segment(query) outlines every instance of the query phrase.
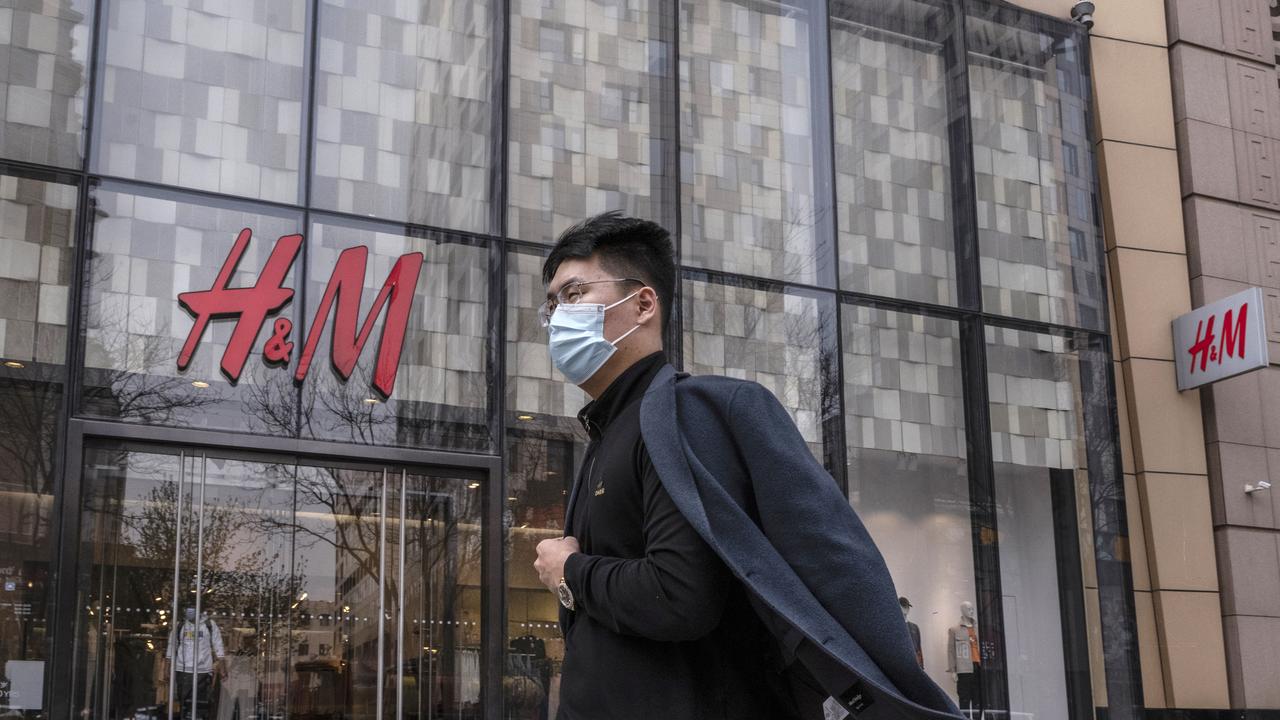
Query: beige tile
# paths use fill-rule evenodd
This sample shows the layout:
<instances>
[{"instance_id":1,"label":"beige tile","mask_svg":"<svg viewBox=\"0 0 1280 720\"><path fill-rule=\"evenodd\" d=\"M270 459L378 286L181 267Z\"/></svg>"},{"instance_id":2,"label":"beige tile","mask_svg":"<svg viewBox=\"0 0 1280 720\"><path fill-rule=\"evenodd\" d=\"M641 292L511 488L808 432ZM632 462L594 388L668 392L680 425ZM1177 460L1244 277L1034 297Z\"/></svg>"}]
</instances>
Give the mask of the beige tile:
<instances>
[{"instance_id":1,"label":"beige tile","mask_svg":"<svg viewBox=\"0 0 1280 720\"><path fill-rule=\"evenodd\" d=\"M1232 130L1237 176L1237 189L1240 202L1253 206L1280 210L1280 159L1276 140L1265 136Z\"/></svg>"},{"instance_id":2,"label":"beige tile","mask_svg":"<svg viewBox=\"0 0 1280 720\"><path fill-rule=\"evenodd\" d=\"M1132 474L1136 472L1129 414L1123 369L1118 362L1113 363L1116 386L1117 409L1122 463L1122 469L1124 473Z\"/></svg>"},{"instance_id":3,"label":"beige tile","mask_svg":"<svg viewBox=\"0 0 1280 720\"><path fill-rule=\"evenodd\" d=\"M1173 361L1139 359L1135 358L1123 361L1134 442L1135 468L1139 473L1146 471L1206 474L1206 470L1199 390L1177 391Z\"/></svg>"},{"instance_id":4,"label":"beige tile","mask_svg":"<svg viewBox=\"0 0 1280 720\"><path fill-rule=\"evenodd\" d=\"M1167 45L1168 41L1165 18L1164 0L1124 0L1120 2L1095 2L1094 25L1090 33L1095 37L1103 37L1159 45ZM1069 7L1069 3L1059 3L1060 6Z\"/></svg>"},{"instance_id":5,"label":"beige tile","mask_svg":"<svg viewBox=\"0 0 1280 720\"><path fill-rule=\"evenodd\" d=\"M1259 446L1210 441L1207 446L1207 457L1209 465L1210 495L1214 524L1262 528L1275 528L1276 508L1269 492L1248 494L1244 492L1244 484L1255 484L1269 475L1267 449Z\"/></svg>"},{"instance_id":6,"label":"beige tile","mask_svg":"<svg viewBox=\"0 0 1280 720\"><path fill-rule=\"evenodd\" d=\"M1117 301L1117 318L1120 328L1119 338L1122 359L1131 357L1173 360L1173 343L1171 325L1173 319L1191 310L1187 262L1184 255L1123 248L1108 251Z\"/></svg>"},{"instance_id":7,"label":"beige tile","mask_svg":"<svg viewBox=\"0 0 1280 720\"><path fill-rule=\"evenodd\" d=\"M1222 608L1224 615L1246 615L1280 617L1280 551L1277 547L1277 533L1269 529L1242 528L1226 526L1215 529L1214 538L1220 576Z\"/></svg>"},{"instance_id":8,"label":"beige tile","mask_svg":"<svg viewBox=\"0 0 1280 720\"><path fill-rule=\"evenodd\" d=\"M1226 52L1258 60L1269 61L1272 50L1271 37L1271 29L1268 0L1220 0L1219 4L1221 15L1223 47Z\"/></svg>"},{"instance_id":9,"label":"beige tile","mask_svg":"<svg viewBox=\"0 0 1280 720\"><path fill-rule=\"evenodd\" d=\"M1227 84L1227 58L1221 53L1185 43L1179 43L1170 49L1170 65L1175 123L1188 118L1230 128L1232 111Z\"/></svg>"},{"instance_id":10,"label":"beige tile","mask_svg":"<svg viewBox=\"0 0 1280 720\"><path fill-rule=\"evenodd\" d=\"M1126 497L1126 513L1129 535L1131 570L1134 590L1151 591L1151 583L1147 549L1146 533L1142 500L1138 487L1136 475L1126 473L1124 477Z\"/></svg>"},{"instance_id":11,"label":"beige tile","mask_svg":"<svg viewBox=\"0 0 1280 720\"><path fill-rule=\"evenodd\" d=\"M1153 595L1165 685L1166 702L1169 707L1215 709L1224 709L1229 707L1221 611L1217 592L1156 591Z\"/></svg>"},{"instance_id":12,"label":"beige tile","mask_svg":"<svg viewBox=\"0 0 1280 720\"><path fill-rule=\"evenodd\" d=\"M1197 194L1232 201L1238 198L1238 180L1234 140L1230 129L1195 120L1188 119L1178 123L1177 128L1181 190L1183 196Z\"/></svg>"},{"instance_id":13,"label":"beige tile","mask_svg":"<svg viewBox=\"0 0 1280 720\"><path fill-rule=\"evenodd\" d=\"M1101 145L1099 172L1101 183L1107 249L1117 246L1174 252L1185 252L1183 217L1179 209L1180 193L1178 158L1175 150L1122 143L1103 141Z\"/></svg>"},{"instance_id":14,"label":"beige tile","mask_svg":"<svg viewBox=\"0 0 1280 720\"><path fill-rule=\"evenodd\" d=\"M1280 708L1280 640L1280 618L1262 617L1230 616L1224 619L1225 644L1231 691L1231 706L1241 708Z\"/></svg>"},{"instance_id":15,"label":"beige tile","mask_svg":"<svg viewBox=\"0 0 1280 720\"><path fill-rule=\"evenodd\" d=\"M1207 480L1206 476L1157 473L1139 473L1137 480L1139 494L1142 499L1151 582L1153 590L1218 591L1218 582Z\"/></svg>"},{"instance_id":16,"label":"beige tile","mask_svg":"<svg viewBox=\"0 0 1280 720\"><path fill-rule=\"evenodd\" d=\"M1280 448L1280 367L1272 365L1254 372L1259 384L1263 421L1263 444L1271 448ZM1275 480L1275 475L1280 474L1280 465L1272 461L1271 470ZM1271 358L1274 363L1278 358L1273 354Z\"/></svg>"},{"instance_id":17,"label":"beige tile","mask_svg":"<svg viewBox=\"0 0 1280 720\"><path fill-rule=\"evenodd\" d=\"M1096 114L1101 132L1099 139L1124 141L1169 148L1174 147L1174 137L1168 54L1165 48L1095 37L1090 42L1092 67L1121 70L1116 72L1095 72L1093 78Z\"/></svg>"},{"instance_id":18,"label":"beige tile","mask_svg":"<svg viewBox=\"0 0 1280 720\"><path fill-rule=\"evenodd\" d=\"M1245 215L1237 205L1201 196L1190 196L1184 202L1189 275L1194 277L1202 274L1234 280L1248 280L1252 263L1248 253L1248 231L1245 225Z\"/></svg>"},{"instance_id":19,"label":"beige tile","mask_svg":"<svg viewBox=\"0 0 1280 720\"><path fill-rule=\"evenodd\" d=\"M1260 381L1262 376L1261 371L1248 373L1221 380L1199 389L1203 396L1202 408L1204 415L1206 440L1210 442L1218 441L1259 446L1264 445L1265 422Z\"/></svg>"},{"instance_id":20,"label":"beige tile","mask_svg":"<svg viewBox=\"0 0 1280 720\"><path fill-rule=\"evenodd\" d=\"M1163 708L1167 706L1165 699L1162 664L1152 596L1150 592L1134 592L1140 662L1145 706L1151 708Z\"/></svg>"},{"instance_id":21,"label":"beige tile","mask_svg":"<svg viewBox=\"0 0 1280 720\"><path fill-rule=\"evenodd\" d=\"M1166 15L1169 44L1181 41L1218 49L1223 48L1223 34L1218 0L1166 0Z\"/></svg>"},{"instance_id":22,"label":"beige tile","mask_svg":"<svg viewBox=\"0 0 1280 720\"><path fill-rule=\"evenodd\" d=\"M1240 58L1229 58L1223 57L1231 120L1230 125L1233 129L1274 138L1280 137L1280 85L1276 83L1274 65Z\"/></svg>"},{"instance_id":23,"label":"beige tile","mask_svg":"<svg viewBox=\"0 0 1280 720\"><path fill-rule=\"evenodd\" d=\"M1090 664L1089 669L1095 707L1108 707L1105 677L1105 656L1101 629L1098 590L1094 588L1085 588L1084 605Z\"/></svg>"}]
</instances>

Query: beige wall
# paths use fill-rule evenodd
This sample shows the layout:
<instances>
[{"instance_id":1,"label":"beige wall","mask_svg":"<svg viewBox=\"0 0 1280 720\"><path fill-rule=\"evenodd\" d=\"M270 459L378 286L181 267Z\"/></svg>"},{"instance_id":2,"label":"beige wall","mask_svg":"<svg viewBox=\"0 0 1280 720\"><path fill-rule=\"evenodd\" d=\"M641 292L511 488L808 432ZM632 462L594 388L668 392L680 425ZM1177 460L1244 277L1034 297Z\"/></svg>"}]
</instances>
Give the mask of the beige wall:
<instances>
[{"instance_id":1,"label":"beige wall","mask_svg":"<svg viewBox=\"0 0 1280 720\"><path fill-rule=\"evenodd\" d=\"M1186 121L1181 84L1188 41L1177 34L1179 7L1166 16L1165 0L1097 0L1091 42L1097 146L1103 205L1115 367L1145 704L1149 707L1206 708L1240 707L1228 693L1228 642L1224 640L1223 607L1215 555L1223 552L1213 504L1201 391L1177 392L1174 375L1170 321L1203 301L1194 291L1198 264L1186 225L1195 223L1192 186L1237 187L1238 174L1218 166L1235 161L1232 135ZM1072 0L1023 0L1015 3L1060 18L1069 18ZM1215 0L1168 0L1174 4L1218 6ZM1095 686L1101 681L1101 668L1094 667ZM1225 72L1216 87L1227 91ZM1206 157L1190 156L1189 146Z\"/></svg>"},{"instance_id":2,"label":"beige wall","mask_svg":"<svg viewBox=\"0 0 1280 720\"><path fill-rule=\"evenodd\" d=\"M1280 137L1280 93L1274 61L1276 50L1267 0L1169 0L1172 81L1188 248L1188 269L1193 307L1253 286L1262 286L1268 298L1265 322L1271 330L1270 358L1280 362L1280 167L1276 158ZM1247 495L1243 486L1267 478L1280 483L1280 368L1273 366L1202 388L1208 473L1231 708L1280 708L1280 496L1276 491Z\"/></svg>"}]
</instances>

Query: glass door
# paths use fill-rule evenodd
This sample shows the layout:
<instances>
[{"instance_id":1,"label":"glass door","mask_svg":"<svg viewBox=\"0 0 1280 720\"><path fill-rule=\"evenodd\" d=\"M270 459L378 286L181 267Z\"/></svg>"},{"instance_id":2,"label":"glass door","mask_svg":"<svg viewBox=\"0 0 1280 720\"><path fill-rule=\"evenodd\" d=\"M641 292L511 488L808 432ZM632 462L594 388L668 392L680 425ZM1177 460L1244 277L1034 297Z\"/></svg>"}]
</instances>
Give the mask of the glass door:
<instances>
[{"instance_id":1,"label":"glass door","mask_svg":"<svg viewBox=\"0 0 1280 720\"><path fill-rule=\"evenodd\" d=\"M312 463L295 457L205 452L197 449L141 447L107 443L87 446L85 455L74 702L79 717L106 720L321 720L480 717L480 606L481 496L479 479L429 469L360 463Z\"/></svg>"}]
</instances>

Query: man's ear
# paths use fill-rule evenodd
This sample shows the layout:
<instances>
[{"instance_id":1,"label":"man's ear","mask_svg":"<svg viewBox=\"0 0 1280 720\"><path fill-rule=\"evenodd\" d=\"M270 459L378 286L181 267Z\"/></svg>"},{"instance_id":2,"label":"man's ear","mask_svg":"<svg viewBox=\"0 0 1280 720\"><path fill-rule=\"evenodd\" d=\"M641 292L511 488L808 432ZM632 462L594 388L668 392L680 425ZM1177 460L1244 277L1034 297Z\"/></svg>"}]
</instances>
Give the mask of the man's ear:
<instances>
[{"instance_id":1,"label":"man's ear","mask_svg":"<svg viewBox=\"0 0 1280 720\"><path fill-rule=\"evenodd\" d=\"M641 315L646 315L660 318L660 309L656 292L651 288L647 286L642 288L637 296L637 309Z\"/></svg>"}]
</instances>

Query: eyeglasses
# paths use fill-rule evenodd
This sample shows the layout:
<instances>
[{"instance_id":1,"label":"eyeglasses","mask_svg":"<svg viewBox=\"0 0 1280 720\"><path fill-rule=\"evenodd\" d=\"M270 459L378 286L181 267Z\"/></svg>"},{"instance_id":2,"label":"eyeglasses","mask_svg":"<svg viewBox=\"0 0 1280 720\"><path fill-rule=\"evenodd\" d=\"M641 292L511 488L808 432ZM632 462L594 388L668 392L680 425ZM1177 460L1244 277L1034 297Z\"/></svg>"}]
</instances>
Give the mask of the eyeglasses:
<instances>
[{"instance_id":1,"label":"eyeglasses","mask_svg":"<svg viewBox=\"0 0 1280 720\"><path fill-rule=\"evenodd\" d=\"M538 309L538 316L542 327L548 327L550 319L559 303L570 304L577 304L586 292L585 286L599 283L614 282L634 282L644 284L644 281L636 278L616 278L610 279L587 281L579 281L568 283L559 290L554 297L543 302Z\"/></svg>"}]
</instances>

